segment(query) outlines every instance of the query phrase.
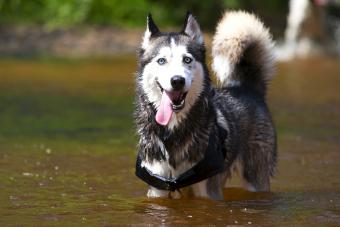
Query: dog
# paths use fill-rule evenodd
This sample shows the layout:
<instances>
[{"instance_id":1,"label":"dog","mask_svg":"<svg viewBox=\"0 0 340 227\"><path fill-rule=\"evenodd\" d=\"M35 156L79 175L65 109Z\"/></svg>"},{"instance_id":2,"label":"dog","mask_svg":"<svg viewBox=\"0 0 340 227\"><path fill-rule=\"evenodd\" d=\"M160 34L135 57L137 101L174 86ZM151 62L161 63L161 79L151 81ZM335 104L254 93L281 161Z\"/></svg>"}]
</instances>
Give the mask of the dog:
<instances>
[{"instance_id":1,"label":"dog","mask_svg":"<svg viewBox=\"0 0 340 227\"><path fill-rule=\"evenodd\" d=\"M267 86L274 72L273 40L269 31L257 17L250 13L239 11L225 12L217 26L212 45L212 68L216 74L217 84L213 86L206 62L204 38L197 21L191 13L187 14L183 28L180 32L161 32L149 14L147 18L147 25L138 54L139 59L136 80L135 119L137 132L139 136L138 153L136 165L136 175L149 185L147 196L151 198L163 197L178 198L182 196L182 191L187 191L194 196L219 200L223 198L223 188L230 177L235 165L240 167L240 173L249 191L270 191L270 179L275 173L277 156L276 147L276 131L265 101Z\"/></svg>"}]
</instances>

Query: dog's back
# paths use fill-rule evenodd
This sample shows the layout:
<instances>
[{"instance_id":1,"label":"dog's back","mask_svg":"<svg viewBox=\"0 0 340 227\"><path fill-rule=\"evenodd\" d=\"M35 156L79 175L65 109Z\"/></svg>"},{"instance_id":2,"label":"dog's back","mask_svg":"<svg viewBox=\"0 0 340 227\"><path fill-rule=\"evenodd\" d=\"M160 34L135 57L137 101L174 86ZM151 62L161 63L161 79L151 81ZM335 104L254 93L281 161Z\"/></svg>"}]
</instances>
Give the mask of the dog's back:
<instances>
[{"instance_id":1,"label":"dog's back","mask_svg":"<svg viewBox=\"0 0 340 227\"><path fill-rule=\"evenodd\" d=\"M226 13L218 25L213 43L213 68L219 81L218 88L214 100L218 120L218 124L229 132L226 143L229 149L237 149L238 155L237 159L240 163L242 174L248 185L250 190L263 191L268 191L270 186L269 178L274 174L276 162L276 140L275 129L265 102L265 97L267 88L267 84L273 74L274 59L273 54L273 43L269 32L259 20L254 15L243 12L234 12L230 13Z\"/></svg>"}]
</instances>

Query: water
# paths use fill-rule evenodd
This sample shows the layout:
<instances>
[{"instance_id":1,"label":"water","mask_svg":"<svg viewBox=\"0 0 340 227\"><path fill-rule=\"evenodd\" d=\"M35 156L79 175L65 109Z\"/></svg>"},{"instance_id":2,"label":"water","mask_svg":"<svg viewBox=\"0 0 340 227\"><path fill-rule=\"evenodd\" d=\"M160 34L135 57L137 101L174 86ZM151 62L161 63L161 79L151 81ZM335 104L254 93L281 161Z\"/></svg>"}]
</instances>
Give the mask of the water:
<instances>
[{"instance_id":1,"label":"water","mask_svg":"<svg viewBox=\"0 0 340 227\"><path fill-rule=\"evenodd\" d=\"M272 182L272 193L251 193L234 187L224 190L225 202L186 198L178 200L160 199L150 200L145 197L146 185L134 176L135 146L137 138L134 134L132 118L135 62L134 56L116 59L91 60L0 60L0 226L101 226L131 224L161 224L186 225L190 224L233 225L340 225L340 95L338 91L340 80L340 60L318 59L281 64L271 87L268 99L278 131L279 156L278 173ZM238 185L238 181L233 179L232 186Z\"/></svg>"}]
</instances>

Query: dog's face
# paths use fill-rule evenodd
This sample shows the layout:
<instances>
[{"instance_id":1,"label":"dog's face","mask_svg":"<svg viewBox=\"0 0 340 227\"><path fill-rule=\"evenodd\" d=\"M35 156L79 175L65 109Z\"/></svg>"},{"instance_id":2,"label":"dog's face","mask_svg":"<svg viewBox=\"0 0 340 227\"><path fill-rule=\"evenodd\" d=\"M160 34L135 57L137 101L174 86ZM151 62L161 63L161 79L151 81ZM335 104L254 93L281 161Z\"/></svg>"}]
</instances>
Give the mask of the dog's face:
<instances>
[{"instance_id":1,"label":"dog's face","mask_svg":"<svg viewBox=\"0 0 340 227\"><path fill-rule=\"evenodd\" d=\"M203 64L205 54L202 35L198 24L192 15L188 14L187 18L184 25L183 31L178 33L161 33L149 15L147 21L147 28L142 43L140 59L141 64L140 83L149 101L153 104L157 111L156 116L156 121L161 125L173 126L183 118L194 103L202 91L204 80Z\"/></svg>"}]
</instances>

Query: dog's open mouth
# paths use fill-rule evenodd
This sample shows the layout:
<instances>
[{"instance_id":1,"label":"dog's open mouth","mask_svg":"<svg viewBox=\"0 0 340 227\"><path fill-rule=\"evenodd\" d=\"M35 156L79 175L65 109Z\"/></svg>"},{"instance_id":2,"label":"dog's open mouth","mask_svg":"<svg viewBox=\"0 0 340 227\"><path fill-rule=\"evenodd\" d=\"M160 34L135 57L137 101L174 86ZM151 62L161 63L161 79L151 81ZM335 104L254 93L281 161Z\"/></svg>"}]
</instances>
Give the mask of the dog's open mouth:
<instances>
[{"instance_id":1,"label":"dog's open mouth","mask_svg":"<svg viewBox=\"0 0 340 227\"><path fill-rule=\"evenodd\" d=\"M188 92L177 91L173 91L169 92L164 90L158 81L157 80L157 85L158 85L162 93L163 96L164 91L168 97L169 97L171 106L173 110L173 111L177 112L183 109L185 105L185 99L187 95Z\"/></svg>"},{"instance_id":2,"label":"dog's open mouth","mask_svg":"<svg viewBox=\"0 0 340 227\"><path fill-rule=\"evenodd\" d=\"M162 96L160 104L156 114L156 120L159 124L163 125L167 125L169 122L171 118L173 112L178 112L184 108L185 104L185 99L187 95L187 92L179 91L167 91L162 88L162 87L157 80L157 85L158 85L162 94Z\"/></svg>"},{"instance_id":3,"label":"dog's open mouth","mask_svg":"<svg viewBox=\"0 0 340 227\"><path fill-rule=\"evenodd\" d=\"M176 92L178 91L174 92L168 93L168 96L171 97L172 103L172 109L176 112L177 112L183 109L185 105L185 100L187 93L188 92L182 93L184 92Z\"/></svg>"}]
</instances>

